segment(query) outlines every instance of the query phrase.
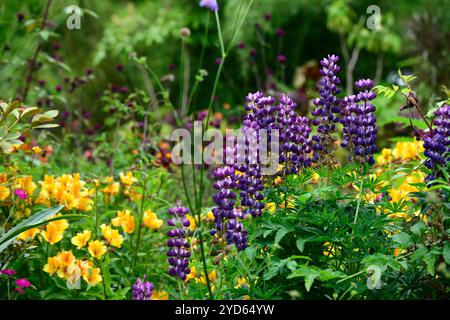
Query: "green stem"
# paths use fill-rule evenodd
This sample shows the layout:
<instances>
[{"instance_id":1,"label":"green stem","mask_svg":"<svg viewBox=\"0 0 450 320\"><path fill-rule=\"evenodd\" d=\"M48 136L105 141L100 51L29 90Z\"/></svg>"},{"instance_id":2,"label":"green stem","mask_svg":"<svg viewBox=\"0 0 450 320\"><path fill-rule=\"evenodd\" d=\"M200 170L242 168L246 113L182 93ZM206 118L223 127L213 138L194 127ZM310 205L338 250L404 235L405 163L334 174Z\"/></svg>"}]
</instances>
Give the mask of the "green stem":
<instances>
[{"instance_id":1,"label":"green stem","mask_svg":"<svg viewBox=\"0 0 450 320\"><path fill-rule=\"evenodd\" d=\"M7 292L8 300L11 300L10 293L10 287L9 276L7 279Z\"/></svg>"},{"instance_id":2,"label":"green stem","mask_svg":"<svg viewBox=\"0 0 450 320\"><path fill-rule=\"evenodd\" d=\"M363 186L363 181L364 183L363 177L361 177L361 181L359 193L358 198L357 207L355 216L353 224L354 222L355 226L358 218L358 217L360 206L362 200Z\"/></svg>"},{"instance_id":3,"label":"green stem","mask_svg":"<svg viewBox=\"0 0 450 320\"><path fill-rule=\"evenodd\" d=\"M134 256L132 261L131 272L132 273L134 269L137 258L141 238L142 228L143 213L144 209L144 204L146 193L146 181L147 183L146 179L143 183L143 192L141 202L140 211L138 217L138 229L136 245L134 249Z\"/></svg>"},{"instance_id":4,"label":"green stem","mask_svg":"<svg viewBox=\"0 0 450 320\"><path fill-rule=\"evenodd\" d=\"M218 34L221 51L222 57L226 56L225 55L225 49L222 35L218 10L216 10L215 13L216 23L218 31Z\"/></svg>"},{"instance_id":5,"label":"green stem","mask_svg":"<svg viewBox=\"0 0 450 320\"><path fill-rule=\"evenodd\" d=\"M104 296L104 300L107 300L108 299L107 294L105 280L103 269L102 265L100 263L99 269L100 267L100 271L102 278L102 284Z\"/></svg>"}]
</instances>

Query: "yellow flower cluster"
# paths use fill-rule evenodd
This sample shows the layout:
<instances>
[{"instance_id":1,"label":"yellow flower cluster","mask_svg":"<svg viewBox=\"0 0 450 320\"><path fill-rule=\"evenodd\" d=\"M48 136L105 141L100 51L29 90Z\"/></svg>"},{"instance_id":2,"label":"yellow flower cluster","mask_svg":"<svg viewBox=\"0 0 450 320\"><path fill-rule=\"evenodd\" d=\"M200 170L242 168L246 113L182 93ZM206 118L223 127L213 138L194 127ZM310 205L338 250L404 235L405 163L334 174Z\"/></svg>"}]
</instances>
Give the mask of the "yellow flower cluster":
<instances>
[{"instance_id":1,"label":"yellow flower cluster","mask_svg":"<svg viewBox=\"0 0 450 320\"><path fill-rule=\"evenodd\" d=\"M88 247L88 251L91 256L97 259L101 258L107 251L107 247L106 246L102 241L97 240L93 240L89 242Z\"/></svg>"},{"instance_id":2,"label":"yellow flower cluster","mask_svg":"<svg viewBox=\"0 0 450 320\"><path fill-rule=\"evenodd\" d=\"M0 201L4 201L5 200L9 197L11 193L9 187L7 186L8 178L7 180L7 175L4 173L0 173Z\"/></svg>"},{"instance_id":3,"label":"yellow flower cluster","mask_svg":"<svg viewBox=\"0 0 450 320\"><path fill-rule=\"evenodd\" d=\"M206 285L206 278L204 273L202 273L198 274L195 266L192 266L190 273L187 276L185 281L187 282L193 279L196 283L200 283ZM214 270L210 272L209 271L208 278L213 284L217 279L218 274L216 270ZM214 283L211 288L214 289Z\"/></svg>"},{"instance_id":4,"label":"yellow flower cluster","mask_svg":"<svg viewBox=\"0 0 450 320\"><path fill-rule=\"evenodd\" d=\"M47 263L44 267L43 271L51 275L55 274L59 277L68 281L68 284L74 285L79 279L83 278L88 284L94 286L101 282L102 280L101 272L99 268L93 268L93 263L88 260L80 260L75 257L71 251L60 251L56 256L48 258Z\"/></svg>"},{"instance_id":5,"label":"yellow flower cluster","mask_svg":"<svg viewBox=\"0 0 450 320\"><path fill-rule=\"evenodd\" d=\"M415 160L420 158L420 154L424 151L423 145L423 141L415 140L411 142L397 142L393 149L386 148L382 149L381 154L376 157L376 163L379 165L386 165L392 162L397 162L402 163L408 161Z\"/></svg>"},{"instance_id":6,"label":"yellow flower cluster","mask_svg":"<svg viewBox=\"0 0 450 320\"><path fill-rule=\"evenodd\" d=\"M118 227L122 227L122 228L125 233L129 233L129 234L133 232L135 228L135 218L131 213L129 210L125 209L126 210L118 211L117 213L117 217L112 219L111 222L113 226Z\"/></svg>"},{"instance_id":7,"label":"yellow flower cluster","mask_svg":"<svg viewBox=\"0 0 450 320\"><path fill-rule=\"evenodd\" d=\"M102 182L108 185L100 190L100 192L104 193L106 197L106 201L109 202L111 201L112 196L118 194L120 190L120 184L119 182L115 182L113 177L109 176L110 177L106 177Z\"/></svg>"},{"instance_id":8,"label":"yellow flower cluster","mask_svg":"<svg viewBox=\"0 0 450 320\"><path fill-rule=\"evenodd\" d=\"M162 290L154 290L152 293L152 300L169 300L169 295L166 291Z\"/></svg>"},{"instance_id":9,"label":"yellow flower cluster","mask_svg":"<svg viewBox=\"0 0 450 320\"><path fill-rule=\"evenodd\" d=\"M69 223L64 219L59 220L53 221L47 224L45 230L40 232L42 233L41 234L46 241L53 245L54 244L62 240L64 235L64 231L69 227ZM59 215L58 215L54 217L61 216Z\"/></svg>"},{"instance_id":10,"label":"yellow flower cluster","mask_svg":"<svg viewBox=\"0 0 450 320\"><path fill-rule=\"evenodd\" d=\"M108 245L115 247L120 248L122 244L124 239L122 235L119 234L118 230L111 228L111 226L104 224L103 223L100 227L102 232L102 234L105 239L108 243Z\"/></svg>"},{"instance_id":11,"label":"yellow flower cluster","mask_svg":"<svg viewBox=\"0 0 450 320\"><path fill-rule=\"evenodd\" d=\"M163 220L158 218L157 214L156 214L149 209L144 211L143 220L144 225L148 228L151 229L158 229L162 226L163 222Z\"/></svg>"},{"instance_id":12,"label":"yellow flower cluster","mask_svg":"<svg viewBox=\"0 0 450 320\"><path fill-rule=\"evenodd\" d=\"M123 172L119 173L119 177L124 188L123 189L123 194L128 198L133 201L137 201L141 199L142 195L136 191L133 185L134 183L138 181L135 177L134 177L132 172L129 171L124 174Z\"/></svg>"},{"instance_id":13,"label":"yellow flower cluster","mask_svg":"<svg viewBox=\"0 0 450 320\"><path fill-rule=\"evenodd\" d=\"M81 249L86 246L86 245L91 237L92 232L89 230L84 230L83 232L77 233L73 238L72 236L71 243L74 245L79 249Z\"/></svg>"},{"instance_id":14,"label":"yellow flower cluster","mask_svg":"<svg viewBox=\"0 0 450 320\"><path fill-rule=\"evenodd\" d=\"M409 197L409 193L413 192L417 192L420 190L413 184L423 183L425 179L425 174L419 171L415 171L407 175L404 179L399 186L391 189L389 193L391 198L393 199L389 202L396 203L407 201L414 203L417 199ZM412 217L408 216L406 212L402 211L403 212L387 212L391 218L403 218L409 221ZM426 223L426 216L422 217L423 218ZM410 206L407 203L406 207Z\"/></svg>"},{"instance_id":15,"label":"yellow flower cluster","mask_svg":"<svg viewBox=\"0 0 450 320\"><path fill-rule=\"evenodd\" d=\"M198 216L194 216L194 215L189 214L185 217L190 221L190 224L189 229L193 232L197 228L198 222ZM201 216L202 222L208 221L211 222L214 220L214 216L211 210L210 210L205 214L204 212Z\"/></svg>"},{"instance_id":16,"label":"yellow flower cluster","mask_svg":"<svg viewBox=\"0 0 450 320\"><path fill-rule=\"evenodd\" d=\"M41 186L42 186L39 194L34 203L43 204L49 206L53 204L59 204L64 205L67 210L76 209L84 211L88 211L92 210L93 200L90 198L94 190L90 190L85 186L86 182L80 179L80 175L76 173L72 175L66 174L56 178L53 176L49 176L45 175L44 180L40 182Z\"/></svg>"}]
</instances>

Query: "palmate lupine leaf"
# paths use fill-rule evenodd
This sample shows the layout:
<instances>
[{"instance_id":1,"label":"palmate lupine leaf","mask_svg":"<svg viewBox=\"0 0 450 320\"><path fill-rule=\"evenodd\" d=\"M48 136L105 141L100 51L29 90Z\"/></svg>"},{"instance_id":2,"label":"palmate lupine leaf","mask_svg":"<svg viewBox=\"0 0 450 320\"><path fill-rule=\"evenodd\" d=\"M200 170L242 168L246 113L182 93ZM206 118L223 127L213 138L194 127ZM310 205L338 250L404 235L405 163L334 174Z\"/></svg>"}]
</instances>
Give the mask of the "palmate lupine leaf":
<instances>
[{"instance_id":1,"label":"palmate lupine leaf","mask_svg":"<svg viewBox=\"0 0 450 320\"><path fill-rule=\"evenodd\" d=\"M65 207L60 205L54 207L40 211L11 229L5 234L0 238L0 253L4 250L15 240L18 235L27 230L53 221L65 219L66 220L70 220L86 218L91 218L87 215L75 214L67 214L62 216L51 218Z\"/></svg>"}]
</instances>

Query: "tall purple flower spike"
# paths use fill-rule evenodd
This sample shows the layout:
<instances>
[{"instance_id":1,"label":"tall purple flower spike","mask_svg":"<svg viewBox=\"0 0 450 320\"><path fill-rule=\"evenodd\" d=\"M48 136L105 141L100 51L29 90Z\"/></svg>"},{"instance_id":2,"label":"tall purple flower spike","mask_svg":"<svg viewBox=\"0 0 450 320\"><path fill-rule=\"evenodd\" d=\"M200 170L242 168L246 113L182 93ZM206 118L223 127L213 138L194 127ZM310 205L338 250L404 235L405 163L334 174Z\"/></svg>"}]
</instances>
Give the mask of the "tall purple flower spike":
<instances>
[{"instance_id":1,"label":"tall purple flower spike","mask_svg":"<svg viewBox=\"0 0 450 320\"><path fill-rule=\"evenodd\" d=\"M224 156L227 161L227 165L214 171L215 181L214 188L219 191L212 197L217 206L212 210L214 217L215 228L210 234L218 234L225 237L229 244L235 244L239 250L247 247L247 232L240 221L248 214L256 217L262 215L265 206L263 193L264 187L258 143L253 144L251 140L260 141L259 129L267 130L268 139L272 130L278 130L280 135L279 161L284 165L283 174L297 173L300 169L311 165L310 155L312 142L309 138L311 129L308 125L309 119L300 116L295 113L296 104L286 95L281 95L279 104L277 106L273 97L267 97L261 92L249 93L246 99L247 103L245 108L247 112L243 120L243 127L241 131L244 135L247 148L246 153L238 152L238 147L225 149ZM240 200L240 209L235 208L237 201ZM235 192L239 192L239 200Z\"/></svg>"},{"instance_id":2,"label":"tall purple flower spike","mask_svg":"<svg viewBox=\"0 0 450 320\"><path fill-rule=\"evenodd\" d=\"M151 300L152 295L154 287L153 283L146 281L146 276L144 275L143 281L139 278L137 278L136 282L133 284L132 289L132 299L135 300Z\"/></svg>"},{"instance_id":3,"label":"tall purple flower spike","mask_svg":"<svg viewBox=\"0 0 450 320\"><path fill-rule=\"evenodd\" d=\"M186 237L188 233L188 227L190 226L190 222L186 217L189 211L187 208L180 205L178 205L169 209L168 212L173 217L168 220L168 226L175 227L166 234L171 238L167 242L169 249L167 253L168 261L170 265L169 272L170 275L178 277L182 280L185 280L190 271L189 264L189 257L191 256L190 245L187 240Z\"/></svg>"},{"instance_id":4,"label":"tall purple flower spike","mask_svg":"<svg viewBox=\"0 0 450 320\"><path fill-rule=\"evenodd\" d=\"M426 177L426 181L432 181L443 176L440 167L445 167L450 160L450 105L445 104L435 112L435 118L433 123L434 127L432 131L427 133L424 139L424 154L427 158L424 164L432 172Z\"/></svg>"},{"instance_id":5,"label":"tall purple flower spike","mask_svg":"<svg viewBox=\"0 0 450 320\"><path fill-rule=\"evenodd\" d=\"M317 107L311 112L314 117L312 124L317 127L317 134L313 136L313 151L314 149L313 161L320 165L332 167L336 164L336 160L334 156L334 151L337 147L336 143L337 139L334 134L336 130L336 123L339 122L340 100L337 96L341 91L338 85L341 82L337 75L341 68L337 64L339 57L335 55L328 55L328 57L321 60L322 69L320 71L322 78L319 82L319 87L320 97L313 100L313 104Z\"/></svg>"},{"instance_id":6,"label":"tall purple flower spike","mask_svg":"<svg viewBox=\"0 0 450 320\"><path fill-rule=\"evenodd\" d=\"M377 134L376 119L374 113L376 109L374 105L372 105L370 101L376 98L376 92L370 91L373 86L373 81L369 79L362 79L355 82L355 87L360 91L355 95L346 96L343 100L343 106L342 113L343 117L341 121L343 125L343 140L341 145L349 150L349 161L361 163L366 163L373 164L374 160L373 155L376 151L376 147L375 143Z\"/></svg>"}]
</instances>

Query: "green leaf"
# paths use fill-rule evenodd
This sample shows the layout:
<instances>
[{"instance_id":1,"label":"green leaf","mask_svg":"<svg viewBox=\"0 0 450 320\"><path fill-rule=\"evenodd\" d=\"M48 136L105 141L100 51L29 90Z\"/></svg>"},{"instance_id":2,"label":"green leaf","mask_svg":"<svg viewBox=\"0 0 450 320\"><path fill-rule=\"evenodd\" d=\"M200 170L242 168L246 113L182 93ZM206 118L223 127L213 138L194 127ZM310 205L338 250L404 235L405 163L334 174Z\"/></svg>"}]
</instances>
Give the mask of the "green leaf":
<instances>
[{"instance_id":1,"label":"green leaf","mask_svg":"<svg viewBox=\"0 0 450 320\"><path fill-rule=\"evenodd\" d=\"M0 253L4 250L15 240L18 235L27 230L33 228L38 227L42 225L53 221L64 220L92 219L93 218L87 215L77 214L68 214L57 217L51 218L53 216L63 209L64 206L59 205L54 207L44 210L36 214L25 220L18 225L11 229L4 235L0 239Z\"/></svg>"},{"instance_id":2,"label":"green leaf","mask_svg":"<svg viewBox=\"0 0 450 320\"><path fill-rule=\"evenodd\" d=\"M402 248L406 248L410 246L412 243L411 236L406 233L402 232L396 233L398 234L393 235L392 239L399 244Z\"/></svg>"},{"instance_id":3,"label":"green leaf","mask_svg":"<svg viewBox=\"0 0 450 320\"><path fill-rule=\"evenodd\" d=\"M275 265L271 267L264 273L263 278L266 281L271 279L275 277L278 273L279 269L279 265Z\"/></svg>"},{"instance_id":4,"label":"green leaf","mask_svg":"<svg viewBox=\"0 0 450 320\"><path fill-rule=\"evenodd\" d=\"M314 266L301 265L300 267L289 275L288 278L304 277L306 290L309 292L311 287L314 282L316 278L321 281L326 281L337 278L341 278L346 277L344 273L338 271L334 271L330 269L321 270Z\"/></svg>"},{"instance_id":5,"label":"green leaf","mask_svg":"<svg viewBox=\"0 0 450 320\"><path fill-rule=\"evenodd\" d=\"M35 126L34 129L45 129L59 127L59 125L57 124L43 124L41 125Z\"/></svg>"},{"instance_id":6,"label":"green leaf","mask_svg":"<svg viewBox=\"0 0 450 320\"><path fill-rule=\"evenodd\" d=\"M4 235L0 239L0 253L9 246L19 234L29 229L33 228L42 224L47 223L46 219L50 218L56 214L65 207L61 205L60 205L47 209L35 214L29 218L23 221L19 224L11 229Z\"/></svg>"},{"instance_id":7,"label":"green leaf","mask_svg":"<svg viewBox=\"0 0 450 320\"><path fill-rule=\"evenodd\" d=\"M443 251L443 256L445 261L449 266L450 264L450 243L448 243L444 246Z\"/></svg>"},{"instance_id":8,"label":"green leaf","mask_svg":"<svg viewBox=\"0 0 450 320\"><path fill-rule=\"evenodd\" d=\"M411 232L415 234L415 235L419 235L423 233L426 229L426 227L425 223L421 220L415 224L410 228Z\"/></svg>"},{"instance_id":9,"label":"green leaf","mask_svg":"<svg viewBox=\"0 0 450 320\"><path fill-rule=\"evenodd\" d=\"M436 257L432 252L428 252L423 258L425 263L427 267L427 270L430 275L434 276L435 272L435 267Z\"/></svg>"},{"instance_id":10,"label":"green leaf","mask_svg":"<svg viewBox=\"0 0 450 320\"><path fill-rule=\"evenodd\" d=\"M284 237L285 236L293 230L288 229L284 228L282 228L278 230L275 237L275 245L278 245L279 243Z\"/></svg>"},{"instance_id":11,"label":"green leaf","mask_svg":"<svg viewBox=\"0 0 450 320\"><path fill-rule=\"evenodd\" d=\"M256 254L256 248L254 247L248 247L245 249L245 253L247 257L250 261L254 261Z\"/></svg>"}]
</instances>

